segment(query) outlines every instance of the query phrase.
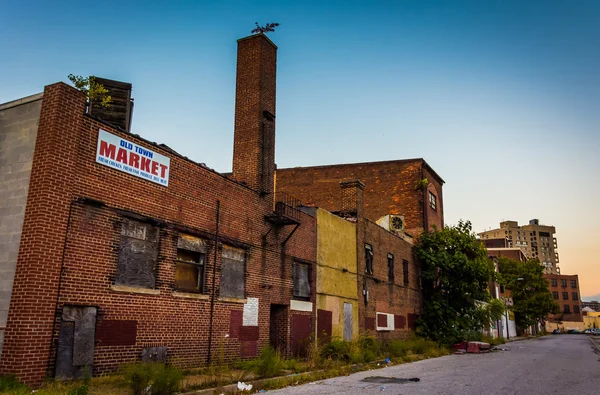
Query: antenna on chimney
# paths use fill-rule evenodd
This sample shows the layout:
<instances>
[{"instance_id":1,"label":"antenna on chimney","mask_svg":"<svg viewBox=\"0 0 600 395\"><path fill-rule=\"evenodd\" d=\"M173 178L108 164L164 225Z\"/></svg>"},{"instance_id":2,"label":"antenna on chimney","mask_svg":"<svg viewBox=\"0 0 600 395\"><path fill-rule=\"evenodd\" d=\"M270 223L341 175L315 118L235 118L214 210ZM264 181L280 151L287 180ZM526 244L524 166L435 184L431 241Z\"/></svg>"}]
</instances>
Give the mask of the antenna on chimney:
<instances>
[{"instance_id":1,"label":"antenna on chimney","mask_svg":"<svg viewBox=\"0 0 600 395\"><path fill-rule=\"evenodd\" d=\"M269 32L275 32L274 28L279 26L279 23L268 23L264 26L260 26L257 21L256 23L255 21L256 28L250 32L254 34L258 33L263 34Z\"/></svg>"}]
</instances>

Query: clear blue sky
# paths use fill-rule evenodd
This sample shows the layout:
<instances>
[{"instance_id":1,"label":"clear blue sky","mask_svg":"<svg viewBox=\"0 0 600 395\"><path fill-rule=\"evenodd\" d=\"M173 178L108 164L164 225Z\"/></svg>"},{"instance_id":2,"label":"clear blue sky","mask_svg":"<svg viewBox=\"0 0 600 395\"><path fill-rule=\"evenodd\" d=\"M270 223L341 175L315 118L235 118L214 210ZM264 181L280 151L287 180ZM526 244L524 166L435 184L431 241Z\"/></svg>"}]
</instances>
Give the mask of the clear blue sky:
<instances>
[{"instance_id":1,"label":"clear blue sky","mask_svg":"<svg viewBox=\"0 0 600 395\"><path fill-rule=\"evenodd\" d=\"M278 22L282 25L269 37L278 45L277 164L283 167L424 157L446 181L444 195L446 220L451 225L461 218L473 221L475 232L496 226L503 218L525 222L534 217L556 226L562 272L580 274L583 296L600 295L600 268L595 237L600 219L598 207L600 191L600 0L462 1L225 1L122 1L84 2L4 0L0 12L0 103L41 91L44 85L65 79L69 73L100 76L130 82L134 85L135 106L133 131L151 140L164 143L195 160L221 171L230 171L232 155L236 39L248 35L256 22Z\"/></svg>"}]
</instances>

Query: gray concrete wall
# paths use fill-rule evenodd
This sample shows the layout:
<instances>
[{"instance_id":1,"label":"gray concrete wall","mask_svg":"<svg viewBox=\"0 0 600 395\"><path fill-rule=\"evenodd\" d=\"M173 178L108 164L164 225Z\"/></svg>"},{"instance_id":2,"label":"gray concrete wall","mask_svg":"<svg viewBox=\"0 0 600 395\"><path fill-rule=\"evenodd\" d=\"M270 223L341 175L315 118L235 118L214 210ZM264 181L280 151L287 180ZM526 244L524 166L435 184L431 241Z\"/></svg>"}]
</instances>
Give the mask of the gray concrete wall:
<instances>
[{"instance_id":1,"label":"gray concrete wall","mask_svg":"<svg viewBox=\"0 0 600 395\"><path fill-rule=\"evenodd\" d=\"M0 357L4 335L4 330L6 325L19 247L27 197L42 100L42 93L0 105Z\"/></svg>"}]
</instances>

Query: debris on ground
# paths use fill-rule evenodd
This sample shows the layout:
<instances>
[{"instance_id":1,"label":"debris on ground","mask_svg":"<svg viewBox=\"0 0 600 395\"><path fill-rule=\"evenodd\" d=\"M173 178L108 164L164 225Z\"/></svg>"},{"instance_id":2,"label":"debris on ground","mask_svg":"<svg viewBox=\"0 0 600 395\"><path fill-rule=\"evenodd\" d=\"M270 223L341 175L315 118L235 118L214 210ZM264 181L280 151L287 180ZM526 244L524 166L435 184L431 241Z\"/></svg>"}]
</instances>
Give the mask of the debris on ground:
<instances>
[{"instance_id":1,"label":"debris on ground","mask_svg":"<svg viewBox=\"0 0 600 395\"><path fill-rule=\"evenodd\" d=\"M244 382L239 382L239 380L237 386L240 391L246 391L244 390L251 391L253 386L252 384L247 384Z\"/></svg>"}]
</instances>

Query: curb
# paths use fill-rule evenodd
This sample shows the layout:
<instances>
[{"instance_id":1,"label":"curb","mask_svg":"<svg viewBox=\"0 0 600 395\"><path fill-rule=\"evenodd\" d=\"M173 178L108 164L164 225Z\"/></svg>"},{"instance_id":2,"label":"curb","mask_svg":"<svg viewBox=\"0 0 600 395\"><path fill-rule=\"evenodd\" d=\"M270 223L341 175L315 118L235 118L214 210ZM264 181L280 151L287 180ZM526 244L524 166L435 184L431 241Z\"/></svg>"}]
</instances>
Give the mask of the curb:
<instances>
[{"instance_id":1,"label":"curb","mask_svg":"<svg viewBox=\"0 0 600 395\"><path fill-rule=\"evenodd\" d=\"M598 340L590 336L590 337L587 338L589 339L591 343L593 348L594 348L596 353L600 354L600 344Z\"/></svg>"},{"instance_id":2,"label":"curb","mask_svg":"<svg viewBox=\"0 0 600 395\"><path fill-rule=\"evenodd\" d=\"M208 395L234 393L245 393L245 391L239 391L237 383L233 384L228 384L223 386L183 392L179 393L179 395ZM272 378L259 379L247 382L245 384L251 384L254 388L247 393L253 393L258 392L254 389L269 382L290 378L299 378L308 375L327 371L324 369L315 370L301 373L294 373L283 376L272 377ZM375 365L385 363L385 359L379 360L368 363L347 365L352 370L357 369L354 373L355 373L372 369L360 369L362 368L371 366L375 369L383 368L387 366L393 366L397 364L381 366ZM424 359L419 359L414 361L408 362L409 363L417 362ZM317 379L315 381L319 381L322 379Z\"/></svg>"}]
</instances>

